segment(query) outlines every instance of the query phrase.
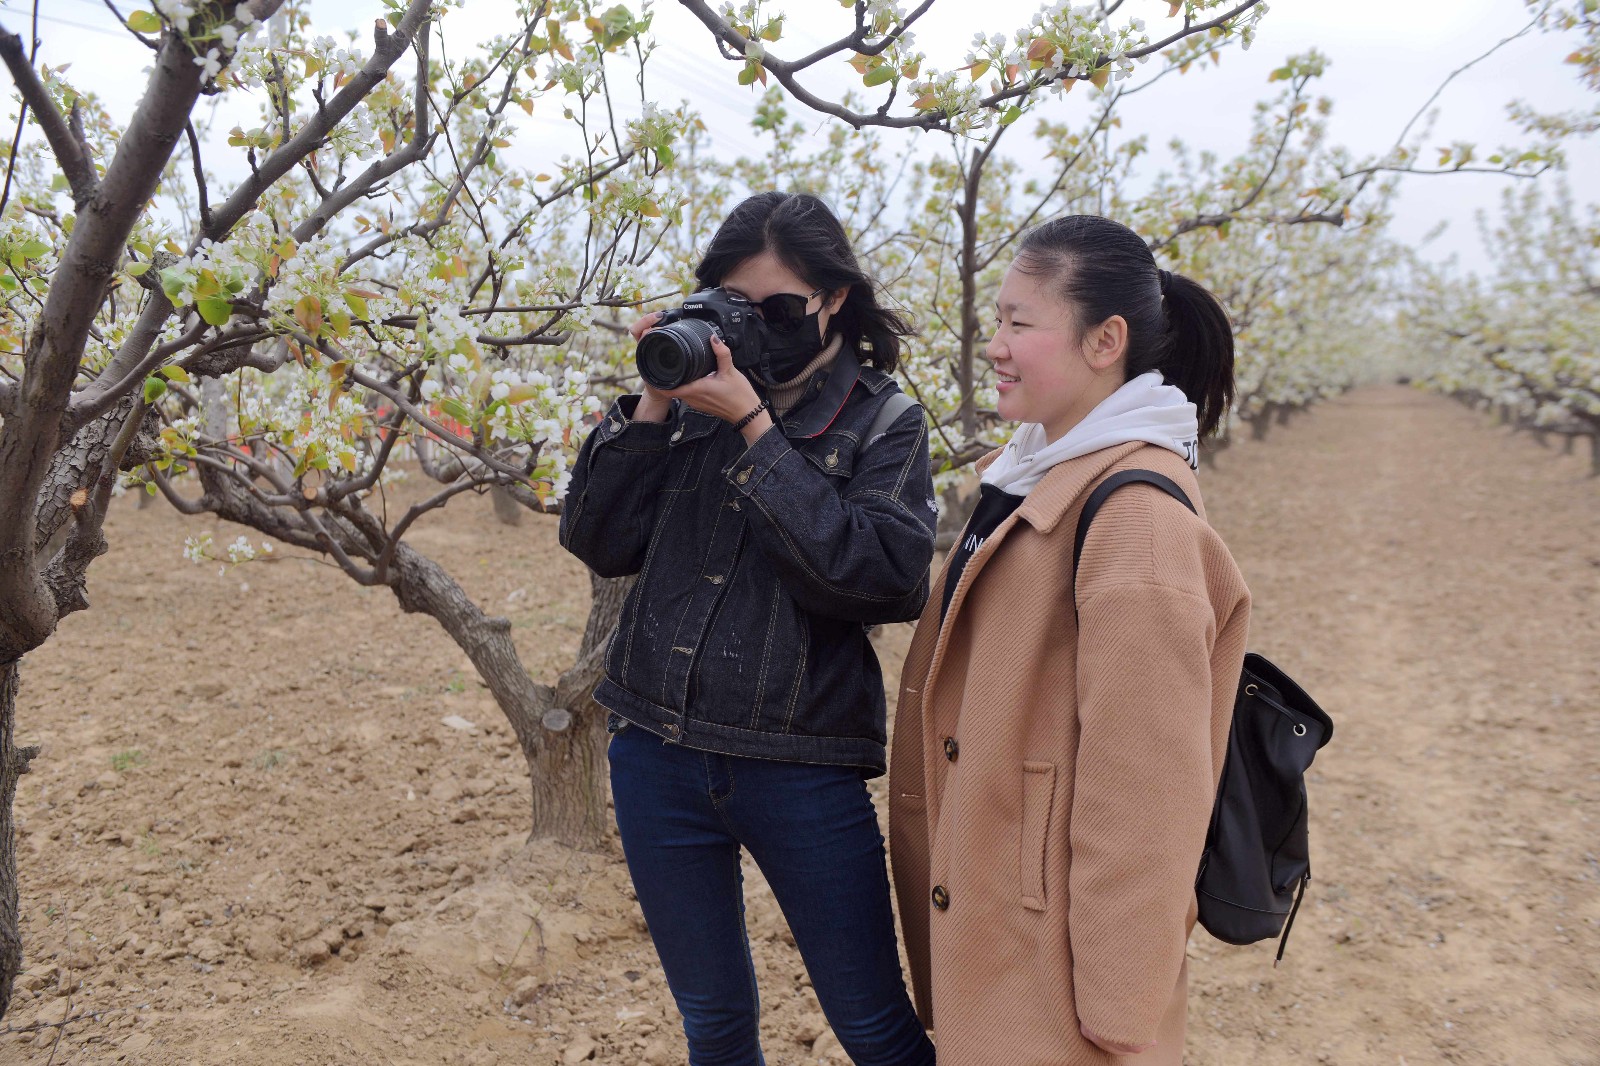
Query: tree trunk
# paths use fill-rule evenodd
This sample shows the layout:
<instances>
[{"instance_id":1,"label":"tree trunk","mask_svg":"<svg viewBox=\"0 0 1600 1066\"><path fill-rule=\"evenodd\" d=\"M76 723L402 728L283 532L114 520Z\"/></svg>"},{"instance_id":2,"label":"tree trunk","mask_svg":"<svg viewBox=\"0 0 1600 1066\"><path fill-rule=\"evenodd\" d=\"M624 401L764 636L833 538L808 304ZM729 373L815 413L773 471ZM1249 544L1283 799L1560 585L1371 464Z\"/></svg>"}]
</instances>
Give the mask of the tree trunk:
<instances>
[{"instance_id":1,"label":"tree trunk","mask_svg":"<svg viewBox=\"0 0 1600 1066\"><path fill-rule=\"evenodd\" d=\"M1211 469L1215 469L1217 465L1217 455L1231 446L1232 442L1230 436L1222 435L1202 441L1200 447L1200 460L1202 465Z\"/></svg>"},{"instance_id":2,"label":"tree trunk","mask_svg":"<svg viewBox=\"0 0 1600 1066\"><path fill-rule=\"evenodd\" d=\"M212 440L224 440L228 435L229 422L227 404L226 383L219 377L206 377L201 380L200 390L203 433Z\"/></svg>"},{"instance_id":3,"label":"tree trunk","mask_svg":"<svg viewBox=\"0 0 1600 1066\"><path fill-rule=\"evenodd\" d=\"M1270 429L1272 416L1277 405L1268 403L1249 420L1252 441L1266 441Z\"/></svg>"},{"instance_id":4,"label":"tree trunk","mask_svg":"<svg viewBox=\"0 0 1600 1066\"><path fill-rule=\"evenodd\" d=\"M595 832L603 836L610 826L607 804L608 785L606 711L592 700L593 691L604 675L604 651L635 577L607 579L590 572L591 606L574 667L565 673L556 687L555 711L571 717L567 729L551 735L536 764L529 760L533 773L533 807L535 824L582 820L585 827L598 826Z\"/></svg>"},{"instance_id":5,"label":"tree trunk","mask_svg":"<svg viewBox=\"0 0 1600 1066\"><path fill-rule=\"evenodd\" d=\"M1570 432L1563 432L1562 437L1563 441L1561 454L1569 456L1574 454L1575 443L1577 434Z\"/></svg>"},{"instance_id":6,"label":"tree trunk","mask_svg":"<svg viewBox=\"0 0 1600 1066\"><path fill-rule=\"evenodd\" d=\"M975 163L966 180L964 196L959 216L962 229L961 260L961 332L957 379L962 394L958 416L962 435L969 441L979 434L975 394L975 369L977 340L980 328L977 315L977 280L976 245L978 237L977 211L982 165L981 161Z\"/></svg>"},{"instance_id":7,"label":"tree trunk","mask_svg":"<svg viewBox=\"0 0 1600 1066\"><path fill-rule=\"evenodd\" d=\"M962 493L960 484L952 484L941 494L939 515L937 520L935 547L937 551L950 551L964 527L974 504L973 495Z\"/></svg>"},{"instance_id":8,"label":"tree trunk","mask_svg":"<svg viewBox=\"0 0 1600 1066\"><path fill-rule=\"evenodd\" d=\"M1600 477L1600 426L1596 426L1589 436L1591 451L1591 477Z\"/></svg>"},{"instance_id":9,"label":"tree trunk","mask_svg":"<svg viewBox=\"0 0 1600 1066\"><path fill-rule=\"evenodd\" d=\"M486 615L442 567L402 543L393 558L394 591L403 609L432 616L466 653L510 723L529 766L531 778L531 837L551 837L569 845L591 847L603 841L609 829L605 751L605 715L590 699L602 671L603 648L632 579L594 581L595 595L577 663L554 687L534 682L523 666L512 639L509 619Z\"/></svg>"},{"instance_id":10,"label":"tree trunk","mask_svg":"<svg viewBox=\"0 0 1600 1066\"><path fill-rule=\"evenodd\" d=\"M509 526L518 526L521 522L524 509L505 488L499 485L494 485L489 489L489 494L493 503L494 514L501 524Z\"/></svg>"},{"instance_id":11,"label":"tree trunk","mask_svg":"<svg viewBox=\"0 0 1600 1066\"><path fill-rule=\"evenodd\" d=\"M12 662L0 666L0 1019L7 1017L16 978L22 970L23 953L19 924L19 896L16 860L14 802L19 776L28 772L30 760L39 752L35 746L19 748L13 743L19 663Z\"/></svg>"}]
</instances>

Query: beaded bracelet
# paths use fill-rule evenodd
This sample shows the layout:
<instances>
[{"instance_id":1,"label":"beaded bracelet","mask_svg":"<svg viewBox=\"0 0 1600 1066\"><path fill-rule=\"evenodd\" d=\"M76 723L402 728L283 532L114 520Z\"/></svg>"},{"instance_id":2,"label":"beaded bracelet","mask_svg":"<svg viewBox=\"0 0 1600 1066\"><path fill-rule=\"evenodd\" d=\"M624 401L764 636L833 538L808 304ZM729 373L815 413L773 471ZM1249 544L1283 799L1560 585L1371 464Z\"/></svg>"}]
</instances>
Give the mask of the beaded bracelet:
<instances>
[{"instance_id":1,"label":"beaded bracelet","mask_svg":"<svg viewBox=\"0 0 1600 1066\"><path fill-rule=\"evenodd\" d=\"M764 411L770 407L770 401L764 399L750 412L734 424L732 428L737 432L742 430Z\"/></svg>"}]
</instances>

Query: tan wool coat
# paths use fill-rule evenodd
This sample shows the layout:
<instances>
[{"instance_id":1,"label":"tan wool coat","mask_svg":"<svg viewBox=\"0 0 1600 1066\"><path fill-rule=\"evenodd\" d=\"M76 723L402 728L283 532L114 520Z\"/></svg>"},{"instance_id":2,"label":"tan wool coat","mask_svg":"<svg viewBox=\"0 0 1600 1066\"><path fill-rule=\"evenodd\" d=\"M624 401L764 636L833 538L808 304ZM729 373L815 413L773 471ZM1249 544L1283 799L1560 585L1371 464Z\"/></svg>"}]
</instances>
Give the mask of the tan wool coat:
<instances>
[{"instance_id":1,"label":"tan wool coat","mask_svg":"<svg viewBox=\"0 0 1600 1066\"><path fill-rule=\"evenodd\" d=\"M1108 498L1090 528L1074 599L1073 545L1079 514L1092 488L1116 469L1144 468L1167 475L1203 510L1197 478L1181 458L1165 449L1135 442L1072 459L1054 467L968 561L941 627L942 576L935 585L903 667L890 769L891 860L919 1015L935 1034L940 1066L1179 1066L1184 1040L1187 938L1196 918L1194 884L1224 755L1248 626L1249 592L1227 548L1205 521L1152 485L1126 485ZM1080 1035L1080 1023L1110 1042L1158 1046L1139 1055L1108 1055Z\"/></svg>"}]
</instances>

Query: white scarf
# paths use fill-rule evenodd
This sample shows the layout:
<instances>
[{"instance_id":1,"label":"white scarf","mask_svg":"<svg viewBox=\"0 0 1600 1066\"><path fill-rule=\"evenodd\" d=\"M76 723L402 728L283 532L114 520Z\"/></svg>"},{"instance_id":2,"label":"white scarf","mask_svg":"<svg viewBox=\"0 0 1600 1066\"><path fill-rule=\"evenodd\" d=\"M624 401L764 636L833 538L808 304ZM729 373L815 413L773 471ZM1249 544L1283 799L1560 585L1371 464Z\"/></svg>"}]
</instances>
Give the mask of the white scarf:
<instances>
[{"instance_id":1,"label":"white scarf","mask_svg":"<svg viewBox=\"0 0 1600 1066\"><path fill-rule=\"evenodd\" d=\"M1198 411L1179 388L1166 384L1160 372L1152 371L1133 378L1094 408L1084 419L1058 440L1048 443L1043 425L1034 422L1019 425L1009 443L983 474L982 481L1013 495L1026 495L1054 465L1095 451L1141 440L1168 449L1183 457L1192 469L1198 469Z\"/></svg>"}]
</instances>

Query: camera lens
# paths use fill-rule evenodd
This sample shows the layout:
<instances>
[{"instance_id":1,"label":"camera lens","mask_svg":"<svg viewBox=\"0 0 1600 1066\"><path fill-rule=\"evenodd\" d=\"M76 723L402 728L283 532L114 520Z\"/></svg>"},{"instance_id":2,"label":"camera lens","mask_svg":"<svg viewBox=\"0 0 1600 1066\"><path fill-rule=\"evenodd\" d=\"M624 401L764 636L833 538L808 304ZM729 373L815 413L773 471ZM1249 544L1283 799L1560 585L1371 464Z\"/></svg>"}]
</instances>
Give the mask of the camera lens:
<instances>
[{"instance_id":1,"label":"camera lens","mask_svg":"<svg viewBox=\"0 0 1600 1066\"><path fill-rule=\"evenodd\" d=\"M710 342L715 330L711 323L698 319L682 319L646 332L639 342L635 354L641 376L653 387L664 390L673 389L711 373L716 369L716 357Z\"/></svg>"}]
</instances>

